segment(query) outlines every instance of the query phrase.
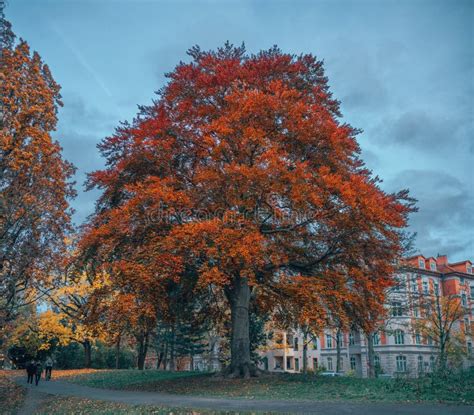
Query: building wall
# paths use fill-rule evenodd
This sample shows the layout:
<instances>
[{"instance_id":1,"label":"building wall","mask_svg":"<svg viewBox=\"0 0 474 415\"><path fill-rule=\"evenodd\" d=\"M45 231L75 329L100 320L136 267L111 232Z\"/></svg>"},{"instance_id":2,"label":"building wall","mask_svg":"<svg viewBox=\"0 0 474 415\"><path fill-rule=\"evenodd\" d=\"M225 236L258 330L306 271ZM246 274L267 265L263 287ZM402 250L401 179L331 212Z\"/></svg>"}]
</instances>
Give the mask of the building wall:
<instances>
[{"instance_id":1,"label":"building wall","mask_svg":"<svg viewBox=\"0 0 474 415\"><path fill-rule=\"evenodd\" d=\"M466 345L468 349L474 349L474 276L472 272L472 262L466 261L449 265L446 257L426 258L420 255L409 259L404 271L395 276L400 283L387 294L387 319L384 323L384 331L378 333L379 343L374 346L375 355L379 358L382 373L391 376L403 373L414 377L420 372L431 371L437 355L437 346L430 340L416 335L413 324L425 312L417 306L419 300L436 292L442 295L454 295L464 302L468 312L456 325L465 332ZM303 336L298 330L287 333L281 333L281 342L275 342L260 353L267 363L262 363L262 368L272 371L301 372L303 365ZM353 344L349 344L349 333L344 333L341 346L342 372L354 371L357 376L366 377L368 372L366 340L361 333L352 333ZM308 369L315 370L312 359L317 359L318 365L324 367L329 371L336 371L336 352L335 330L324 330L318 337L315 349L311 341L308 348ZM403 330L403 344L396 344L396 330ZM464 362L465 367L474 365L473 352ZM396 310L402 307L402 315ZM294 338L298 339L295 346Z\"/></svg>"}]
</instances>

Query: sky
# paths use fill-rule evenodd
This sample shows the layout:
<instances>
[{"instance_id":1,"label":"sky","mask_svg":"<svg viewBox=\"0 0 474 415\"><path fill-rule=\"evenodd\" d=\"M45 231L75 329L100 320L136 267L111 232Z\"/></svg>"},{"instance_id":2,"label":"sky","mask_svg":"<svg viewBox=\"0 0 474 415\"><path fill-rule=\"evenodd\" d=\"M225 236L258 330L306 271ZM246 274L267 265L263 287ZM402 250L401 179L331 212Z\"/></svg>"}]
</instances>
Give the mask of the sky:
<instances>
[{"instance_id":1,"label":"sky","mask_svg":"<svg viewBox=\"0 0 474 415\"><path fill-rule=\"evenodd\" d=\"M244 41L248 52L256 52L276 44L286 53L311 53L323 60L333 95L340 100L344 121L364 131L358 138L366 164L381 178L383 190L394 191L407 188L418 201L419 212L410 218L410 230L417 233L416 250L428 257L446 253L453 262L468 259L474 260L474 96L474 1L397 0L238 1L48 0L8 0L6 14L17 36L24 38L51 68L54 78L62 87L64 107L60 110L58 128L54 135L63 147L65 158L76 164L78 198L73 202L75 223L80 224L93 211L98 192L84 192L85 173L102 168L103 164L96 147L100 140L111 134L120 121L132 119L137 112L137 105L150 104L154 94L165 82L164 74L172 70L180 60L187 61L186 50L196 44L205 49L214 49L227 41L239 45Z\"/></svg>"}]
</instances>

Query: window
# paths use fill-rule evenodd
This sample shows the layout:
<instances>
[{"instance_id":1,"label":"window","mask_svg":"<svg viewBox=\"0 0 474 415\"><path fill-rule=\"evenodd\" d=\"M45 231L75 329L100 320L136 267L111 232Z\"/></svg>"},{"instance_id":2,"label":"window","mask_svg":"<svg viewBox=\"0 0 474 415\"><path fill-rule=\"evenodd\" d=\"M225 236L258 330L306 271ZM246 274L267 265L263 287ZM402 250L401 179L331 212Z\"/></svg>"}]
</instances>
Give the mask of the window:
<instances>
[{"instance_id":1,"label":"window","mask_svg":"<svg viewBox=\"0 0 474 415\"><path fill-rule=\"evenodd\" d=\"M434 356L430 356L430 369L433 370L434 370L435 366L435 358Z\"/></svg>"},{"instance_id":2,"label":"window","mask_svg":"<svg viewBox=\"0 0 474 415\"><path fill-rule=\"evenodd\" d=\"M429 345L433 345L433 340L431 336L427 336L427 344Z\"/></svg>"},{"instance_id":3,"label":"window","mask_svg":"<svg viewBox=\"0 0 474 415\"><path fill-rule=\"evenodd\" d=\"M425 266L425 262L424 259L420 258L419 258L418 262L419 264L419 268L423 268L424 270Z\"/></svg>"},{"instance_id":4,"label":"window","mask_svg":"<svg viewBox=\"0 0 474 415\"><path fill-rule=\"evenodd\" d=\"M467 305L467 298L466 293L463 292L461 296L461 301L463 306L466 307Z\"/></svg>"},{"instance_id":5,"label":"window","mask_svg":"<svg viewBox=\"0 0 474 415\"><path fill-rule=\"evenodd\" d=\"M392 316L394 317L398 317L403 315L403 311L402 304L399 302L393 302L392 305Z\"/></svg>"},{"instance_id":6,"label":"window","mask_svg":"<svg viewBox=\"0 0 474 415\"><path fill-rule=\"evenodd\" d=\"M341 332L337 333L336 338L337 345L340 347L343 347L343 338L341 333L339 333Z\"/></svg>"},{"instance_id":7,"label":"window","mask_svg":"<svg viewBox=\"0 0 474 415\"><path fill-rule=\"evenodd\" d=\"M434 291L435 295L438 295L439 293L439 286L438 282L435 282L434 285Z\"/></svg>"},{"instance_id":8,"label":"window","mask_svg":"<svg viewBox=\"0 0 474 415\"><path fill-rule=\"evenodd\" d=\"M378 332L377 332L373 334L373 342L374 346L378 346L380 343L380 336Z\"/></svg>"},{"instance_id":9,"label":"window","mask_svg":"<svg viewBox=\"0 0 474 415\"><path fill-rule=\"evenodd\" d=\"M299 371L299 360L297 357L295 360L295 371Z\"/></svg>"},{"instance_id":10,"label":"window","mask_svg":"<svg viewBox=\"0 0 474 415\"><path fill-rule=\"evenodd\" d=\"M317 338L314 338L312 342L313 346L313 349L316 350L317 350L318 347Z\"/></svg>"},{"instance_id":11,"label":"window","mask_svg":"<svg viewBox=\"0 0 474 415\"><path fill-rule=\"evenodd\" d=\"M421 344L421 334L419 332L415 332L415 337L414 335L415 340L415 344Z\"/></svg>"},{"instance_id":12,"label":"window","mask_svg":"<svg viewBox=\"0 0 474 415\"><path fill-rule=\"evenodd\" d=\"M339 370L342 371L344 370L344 360L342 356L339 360Z\"/></svg>"},{"instance_id":13,"label":"window","mask_svg":"<svg viewBox=\"0 0 474 415\"><path fill-rule=\"evenodd\" d=\"M329 357L327 359L327 367L328 371L333 371L333 364L332 359L333 358Z\"/></svg>"},{"instance_id":14,"label":"window","mask_svg":"<svg viewBox=\"0 0 474 415\"><path fill-rule=\"evenodd\" d=\"M411 282L410 286L411 284L411 289L414 293L415 292L418 290L417 277L414 275L412 278Z\"/></svg>"},{"instance_id":15,"label":"window","mask_svg":"<svg viewBox=\"0 0 474 415\"><path fill-rule=\"evenodd\" d=\"M472 266L468 264L467 267L467 272L468 274L472 274L473 272Z\"/></svg>"},{"instance_id":16,"label":"window","mask_svg":"<svg viewBox=\"0 0 474 415\"><path fill-rule=\"evenodd\" d=\"M464 320L465 332L468 333L469 333L470 329L469 318L465 317Z\"/></svg>"},{"instance_id":17,"label":"window","mask_svg":"<svg viewBox=\"0 0 474 415\"><path fill-rule=\"evenodd\" d=\"M298 339L296 336L294 339L294 350L297 351L298 351Z\"/></svg>"},{"instance_id":18,"label":"window","mask_svg":"<svg viewBox=\"0 0 474 415\"><path fill-rule=\"evenodd\" d=\"M349 335L349 345L354 345L355 343L355 337L353 332L350 332Z\"/></svg>"},{"instance_id":19,"label":"window","mask_svg":"<svg viewBox=\"0 0 474 415\"><path fill-rule=\"evenodd\" d=\"M420 354L420 356L418 356L417 360L417 364L418 372L422 372L423 370L424 361L423 363L423 358Z\"/></svg>"},{"instance_id":20,"label":"window","mask_svg":"<svg viewBox=\"0 0 474 415\"><path fill-rule=\"evenodd\" d=\"M318 367L318 360L317 358L313 358L313 368L315 371Z\"/></svg>"},{"instance_id":21,"label":"window","mask_svg":"<svg viewBox=\"0 0 474 415\"><path fill-rule=\"evenodd\" d=\"M396 330L394 335L395 339L395 343L396 345L400 345L404 344L404 333L402 330L398 329Z\"/></svg>"},{"instance_id":22,"label":"window","mask_svg":"<svg viewBox=\"0 0 474 415\"><path fill-rule=\"evenodd\" d=\"M419 317L419 312L418 307L416 304L413 308L413 313L414 317Z\"/></svg>"},{"instance_id":23,"label":"window","mask_svg":"<svg viewBox=\"0 0 474 415\"><path fill-rule=\"evenodd\" d=\"M287 357L287 369L293 369L293 365L292 364L293 358L291 357Z\"/></svg>"},{"instance_id":24,"label":"window","mask_svg":"<svg viewBox=\"0 0 474 415\"><path fill-rule=\"evenodd\" d=\"M396 279L397 284L394 286L394 290L397 291L399 291L405 288L405 283L406 285L405 278L403 275L399 275Z\"/></svg>"},{"instance_id":25,"label":"window","mask_svg":"<svg viewBox=\"0 0 474 415\"><path fill-rule=\"evenodd\" d=\"M333 347L332 344L332 336L328 334L327 336L326 334L326 346L327 348L331 348Z\"/></svg>"},{"instance_id":26,"label":"window","mask_svg":"<svg viewBox=\"0 0 474 415\"><path fill-rule=\"evenodd\" d=\"M468 341L467 344L467 351L469 356L470 356L474 353L473 352L472 342Z\"/></svg>"},{"instance_id":27,"label":"window","mask_svg":"<svg viewBox=\"0 0 474 415\"><path fill-rule=\"evenodd\" d=\"M423 293L426 294L430 293L429 292L429 287L428 282L427 280L423 280L422 285L423 289Z\"/></svg>"},{"instance_id":28,"label":"window","mask_svg":"<svg viewBox=\"0 0 474 415\"><path fill-rule=\"evenodd\" d=\"M378 373L382 372L381 371L381 366L380 357L377 355L375 355L374 358L374 363L375 371Z\"/></svg>"},{"instance_id":29,"label":"window","mask_svg":"<svg viewBox=\"0 0 474 415\"><path fill-rule=\"evenodd\" d=\"M351 370L355 371L356 369L356 358L353 356L351 356L350 359L350 366Z\"/></svg>"},{"instance_id":30,"label":"window","mask_svg":"<svg viewBox=\"0 0 474 415\"><path fill-rule=\"evenodd\" d=\"M436 271L436 263L434 261L430 261L430 268L432 271Z\"/></svg>"},{"instance_id":31,"label":"window","mask_svg":"<svg viewBox=\"0 0 474 415\"><path fill-rule=\"evenodd\" d=\"M406 372L407 370L407 364L406 357L404 356L397 356L396 359L396 367L398 372Z\"/></svg>"},{"instance_id":32,"label":"window","mask_svg":"<svg viewBox=\"0 0 474 415\"><path fill-rule=\"evenodd\" d=\"M471 285L470 288L470 295L471 299L474 299L474 285Z\"/></svg>"}]
</instances>

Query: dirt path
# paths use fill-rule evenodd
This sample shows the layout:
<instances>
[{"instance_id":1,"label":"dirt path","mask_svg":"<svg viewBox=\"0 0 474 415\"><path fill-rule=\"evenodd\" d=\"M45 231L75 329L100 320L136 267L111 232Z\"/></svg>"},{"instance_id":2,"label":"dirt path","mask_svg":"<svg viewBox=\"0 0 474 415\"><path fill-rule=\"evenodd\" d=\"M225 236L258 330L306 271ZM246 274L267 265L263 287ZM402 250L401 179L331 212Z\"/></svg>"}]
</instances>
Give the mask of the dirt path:
<instances>
[{"instance_id":1,"label":"dirt path","mask_svg":"<svg viewBox=\"0 0 474 415\"><path fill-rule=\"evenodd\" d=\"M137 405L154 405L175 408L188 408L233 411L252 411L288 413L295 414L299 413L329 415L458 415L474 415L474 407L433 404L403 404L340 402L287 401L271 400L244 400L220 398L200 397L177 395L155 392L121 391L86 387L62 381L40 382L38 387L26 385L25 380L16 378L15 381L29 390L23 410L20 414L32 414L47 394L62 396L67 396Z\"/></svg>"}]
</instances>

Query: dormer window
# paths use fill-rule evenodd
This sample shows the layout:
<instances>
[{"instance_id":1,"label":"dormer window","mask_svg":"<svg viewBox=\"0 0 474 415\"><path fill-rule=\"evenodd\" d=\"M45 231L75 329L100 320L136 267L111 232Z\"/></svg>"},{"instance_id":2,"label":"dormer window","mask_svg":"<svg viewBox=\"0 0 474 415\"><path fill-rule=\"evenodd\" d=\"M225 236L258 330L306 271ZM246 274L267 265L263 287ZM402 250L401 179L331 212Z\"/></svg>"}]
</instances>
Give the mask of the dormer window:
<instances>
[{"instance_id":1,"label":"dormer window","mask_svg":"<svg viewBox=\"0 0 474 415\"><path fill-rule=\"evenodd\" d=\"M472 274L473 272L472 265L469 265L468 263L467 268L467 272L468 274Z\"/></svg>"},{"instance_id":2,"label":"dormer window","mask_svg":"<svg viewBox=\"0 0 474 415\"><path fill-rule=\"evenodd\" d=\"M436 263L434 261L430 261L430 268L432 271L436 271Z\"/></svg>"},{"instance_id":3,"label":"dormer window","mask_svg":"<svg viewBox=\"0 0 474 415\"><path fill-rule=\"evenodd\" d=\"M419 268L423 268L424 270L425 266L425 262L423 258L419 258Z\"/></svg>"}]
</instances>

